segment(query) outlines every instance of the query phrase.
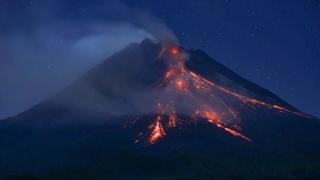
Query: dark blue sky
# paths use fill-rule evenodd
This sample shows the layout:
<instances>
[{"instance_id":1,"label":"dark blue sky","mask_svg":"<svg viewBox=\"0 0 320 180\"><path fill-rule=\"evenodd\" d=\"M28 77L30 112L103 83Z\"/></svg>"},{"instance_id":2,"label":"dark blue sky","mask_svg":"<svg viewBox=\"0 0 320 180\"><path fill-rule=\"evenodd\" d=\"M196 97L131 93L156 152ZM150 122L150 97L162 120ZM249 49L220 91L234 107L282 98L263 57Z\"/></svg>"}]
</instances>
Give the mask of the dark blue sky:
<instances>
[{"instance_id":1,"label":"dark blue sky","mask_svg":"<svg viewBox=\"0 0 320 180\"><path fill-rule=\"evenodd\" d=\"M78 26L85 22L99 20L116 22L120 20L135 23L134 13L142 11L157 17L167 24L178 38L182 46L202 49L218 61L250 80L270 90L291 104L308 113L320 116L320 13L320 0L246 0L156 0L127 0L110 2L101 0L37 1L18 0L14 1L5 0L0 2L1 9L0 14L0 32L3 37L17 33L27 34L32 31L35 24L42 27L52 26L52 22L60 26L56 18L68 19ZM0 44L0 53L5 51L5 44ZM72 34L73 29L67 29L66 36ZM9 61L3 57L0 61Z\"/></svg>"}]
</instances>

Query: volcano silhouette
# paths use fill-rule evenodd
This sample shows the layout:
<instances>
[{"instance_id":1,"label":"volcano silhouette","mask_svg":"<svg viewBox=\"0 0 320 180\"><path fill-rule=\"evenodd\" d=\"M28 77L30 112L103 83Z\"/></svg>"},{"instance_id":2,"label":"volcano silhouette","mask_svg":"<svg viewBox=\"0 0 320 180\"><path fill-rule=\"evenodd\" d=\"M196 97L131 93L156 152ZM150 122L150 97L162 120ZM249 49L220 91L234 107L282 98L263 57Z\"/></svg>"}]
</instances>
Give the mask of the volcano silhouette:
<instances>
[{"instance_id":1,"label":"volcano silhouette","mask_svg":"<svg viewBox=\"0 0 320 180\"><path fill-rule=\"evenodd\" d=\"M259 177L270 178L280 177L313 178L320 177L316 167L320 167L320 127L319 120L298 110L267 90L246 80L220 64L200 50L186 49L172 45L163 46L147 39L140 43L134 43L109 58L85 74L75 82L53 97L16 116L0 121L0 173L2 177L18 174L31 174L42 179L110 179L147 179L156 177L171 178L232 178Z\"/></svg>"}]
</instances>

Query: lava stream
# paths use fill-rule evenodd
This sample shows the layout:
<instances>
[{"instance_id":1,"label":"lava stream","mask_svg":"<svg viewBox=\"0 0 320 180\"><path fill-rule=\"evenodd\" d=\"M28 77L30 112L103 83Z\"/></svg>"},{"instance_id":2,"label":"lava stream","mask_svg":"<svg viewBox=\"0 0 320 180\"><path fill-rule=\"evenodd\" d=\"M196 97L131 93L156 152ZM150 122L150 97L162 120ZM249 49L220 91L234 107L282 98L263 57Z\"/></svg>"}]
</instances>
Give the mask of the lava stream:
<instances>
[{"instance_id":1,"label":"lava stream","mask_svg":"<svg viewBox=\"0 0 320 180\"><path fill-rule=\"evenodd\" d=\"M163 126L161 122L161 116L157 116L155 122L148 127L153 130L151 132L151 133L148 140L151 144L157 143L156 142L167 134L165 132Z\"/></svg>"},{"instance_id":2,"label":"lava stream","mask_svg":"<svg viewBox=\"0 0 320 180\"><path fill-rule=\"evenodd\" d=\"M238 114L221 98L216 96L220 95L215 92L227 94L238 99L243 103L250 105L257 105L283 112L291 113L303 116L306 116L299 112L292 111L279 105L271 104L249 97L240 94L218 85L193 72L186 68L182 54L177 47L162 48L158 57L160 59L166 54L172 62L169 62L168 68L164 75L164 76L158 87L166 90L164 96L159 98L155 112L156 117L149 127L150 131L147 139L150 144L154 144L166 135L166 128L176 128L182 123L178 119L177 113L182 114L186 114L186 112L179 112L179 107L189 104L185 109L187 109L188 113L192 113L192 116L195 122L199 120L204 120L211 124L213 124L217 127L234 136L239 137L247 141L252 141L251 139L240 132L241 131ZM213 107L214 103L219 105L219 107ZM183 102L189 102L184 104Z\"/></svg>"}]
</instances>

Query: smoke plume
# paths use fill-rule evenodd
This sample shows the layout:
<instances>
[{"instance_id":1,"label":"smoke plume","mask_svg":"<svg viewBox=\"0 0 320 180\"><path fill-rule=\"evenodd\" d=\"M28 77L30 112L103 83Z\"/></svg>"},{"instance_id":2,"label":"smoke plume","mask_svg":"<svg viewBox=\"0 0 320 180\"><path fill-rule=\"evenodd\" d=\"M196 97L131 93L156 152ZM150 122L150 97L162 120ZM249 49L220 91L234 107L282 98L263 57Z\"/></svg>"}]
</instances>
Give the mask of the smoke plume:
<instances>
[{"instance_id":1,"label":"smoke plume","mask_svg":"<svg viewBox=\"0 0 320 180\"><path fill-rule=\"evenodd\" d=\"M83 14L82 9L76 9L73 16L61 12L64 7L62 1L33 1L29 5L21 9L16 10L17 4L8 2L3 9L7 12L0 16L0 24L3 28L0 34L0 119L14 115L52 96L68 85L91 68L105 60L109 56L118 51L132 42L139 42L146 38L151 38L157 41L164 42L176 42L176 39L171 30L165 26L166 25L153 17L151 18L141 11L137 12L120 3L113 2L100 5L90 5L91 13ZM14 15L19 11L19 17ZM136 17L131 20L127 17Z\"/></svg>"}]
</instances>

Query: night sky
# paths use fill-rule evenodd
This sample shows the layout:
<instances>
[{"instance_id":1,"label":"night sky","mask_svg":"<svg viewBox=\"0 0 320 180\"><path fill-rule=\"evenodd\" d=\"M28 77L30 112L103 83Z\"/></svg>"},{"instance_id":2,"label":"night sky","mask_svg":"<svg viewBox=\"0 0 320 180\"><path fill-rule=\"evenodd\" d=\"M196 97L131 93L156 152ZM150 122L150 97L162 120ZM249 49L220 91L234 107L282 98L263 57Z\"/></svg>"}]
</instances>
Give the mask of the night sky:
<instances>
[{"instance_id":1,"label":"night sky","mask_svg":"<svg viewBox=\"0 0 320 180\"><path fill-rule=\"evenodd\" d=\"M117 48L113 48L115 52L123 44L127 44L126 39L131 38L128 42L140 40L146 36L143 31L139 31L139 14L146 14L165 23L174 33L182 46L190 48L202 49L219 62L230 68L244 77L268 89L299 109L320 117L320 0L246 0L134 0L112 1L92 0L52 1L2 0L0 6L0 70L5 71L9 66L10 72L0 72L0 111L4 108L6 112L0 112L0 118L12 115L58 91L67 82L61 82L56 74L65 75L70 82L82 71L77 69L70 72L76 62L71 62L61 65L68 74L64 74L57 70L47 78L42 79L41 83L48 82L55 87L42 93L42 89L31 85L39 83L30 79L18 78L15 72L16 67L33 66L32 72L43 71L43 77L48 76L47 72L60 67L55 60L45 61L49 58L64 59L75 55L66 56L59 48L52 52L46 54L42 54L40 59L37 55L37 50L28 50L20 45L20 37L31 37L41 29L42 37L30 40L30 46L36 45L42 48L43 40L49 47L54 40L55 47L60 46L67 47L70 42L84 34L90 34L83 27L90 26L92 22L107 22L112 25L117 24L117 29L120 22L134 25L133 31L126 31L127 25L120 27L122 33L116 35L122 42ZM33 64L26 59L21 61L22 57L38 57L43 65ZM81 41L81 47L89 47L84 42L91 43L90 47L96 47L96 41ZM111 50L107 54L100 53L99 59L113 52L107 43L103 48ZM29 99L16 97L32 96L29 94L40 94L39 97L33 97ZM21 54L19 59L8 52ZM87 67L88 63L82 59L81 65ZM24 77L24 73L30 72L22 70L19 76ZM58 39L51 34L59 33ZM114 39L112 45L116 44L117 39ZM27 86L33 88L23 90ZM99 62L96 60L91 66ZM50 36L43 35L49 32ZM136 35L128 37L131 33ZM33 76L39 77L39 73ZM15 109L16 105L21 108Z\"/></svg>"}]
</instances>

